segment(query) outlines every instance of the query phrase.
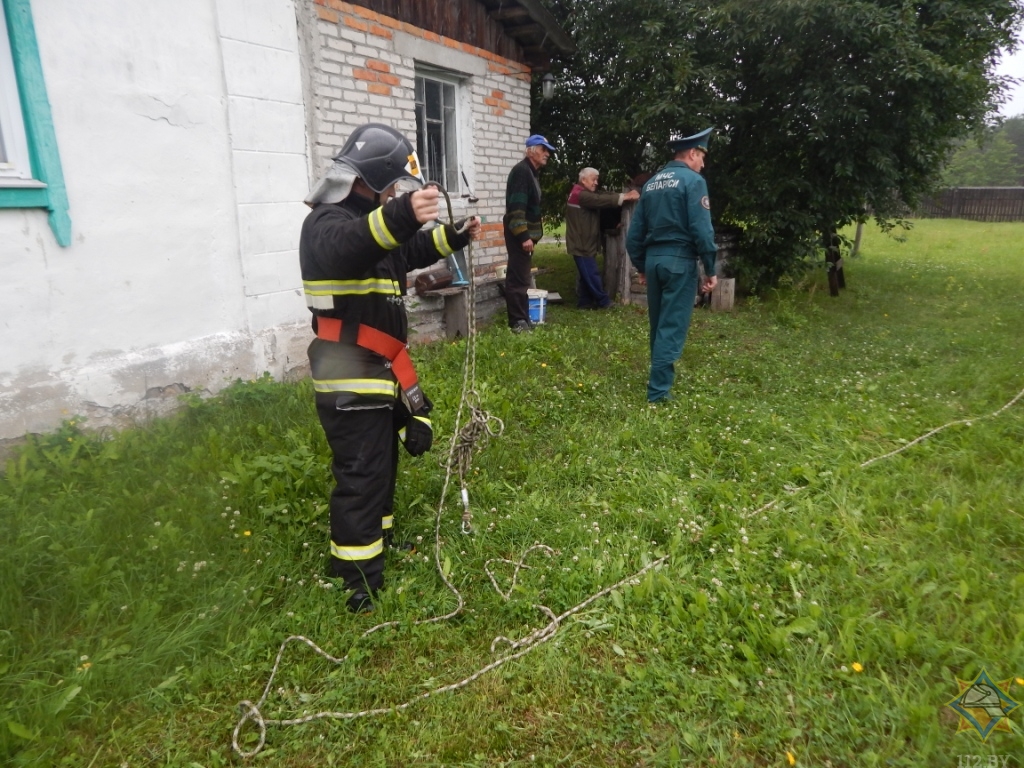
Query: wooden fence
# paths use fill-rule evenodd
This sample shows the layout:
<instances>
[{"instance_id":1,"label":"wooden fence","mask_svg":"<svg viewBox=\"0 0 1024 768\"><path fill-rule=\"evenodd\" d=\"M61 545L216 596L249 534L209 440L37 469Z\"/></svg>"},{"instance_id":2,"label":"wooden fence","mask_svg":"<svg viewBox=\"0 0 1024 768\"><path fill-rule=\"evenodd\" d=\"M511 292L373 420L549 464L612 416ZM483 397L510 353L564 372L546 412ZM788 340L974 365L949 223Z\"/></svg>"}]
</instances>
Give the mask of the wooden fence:
<instances>
[{"instance_id":1,"label":"wooden fence","mask_svg":"<svg viewBox=\"0 0 1024 768\"><path fill-rule=\"evenodd\" d=\"M913 215L920 218L958 218L989 222L1024 221L1024 187L962 187L948 189L933 197L926 199Z\"/></svg>"}]
</instances>

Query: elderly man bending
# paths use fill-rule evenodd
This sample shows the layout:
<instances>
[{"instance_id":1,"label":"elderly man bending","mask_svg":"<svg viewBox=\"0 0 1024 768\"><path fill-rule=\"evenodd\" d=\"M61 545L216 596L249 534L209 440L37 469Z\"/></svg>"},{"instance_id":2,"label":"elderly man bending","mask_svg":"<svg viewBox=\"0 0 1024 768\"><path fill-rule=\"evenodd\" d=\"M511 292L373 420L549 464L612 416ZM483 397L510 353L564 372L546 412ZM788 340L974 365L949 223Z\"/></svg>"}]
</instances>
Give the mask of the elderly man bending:
<instances>
[{"instance_id":1,"label":"elderly man bending","mask_svg":"<svg viewBox=\"0 0 1024 768\"><path fill-rule=\"evenodd\" d=\"M577 283L578 308L594 308L603 309L611 306L611 300L604 288L597 266L596 257L601 247L600 209L618 207L625 202L638 199L640 193L636 189L626 193L598 192L599 170L587 166L580 171L578 183L573 186L568 198L565 211L567 252L573 257L578 272Z\"/></svg>"}]
</instances>

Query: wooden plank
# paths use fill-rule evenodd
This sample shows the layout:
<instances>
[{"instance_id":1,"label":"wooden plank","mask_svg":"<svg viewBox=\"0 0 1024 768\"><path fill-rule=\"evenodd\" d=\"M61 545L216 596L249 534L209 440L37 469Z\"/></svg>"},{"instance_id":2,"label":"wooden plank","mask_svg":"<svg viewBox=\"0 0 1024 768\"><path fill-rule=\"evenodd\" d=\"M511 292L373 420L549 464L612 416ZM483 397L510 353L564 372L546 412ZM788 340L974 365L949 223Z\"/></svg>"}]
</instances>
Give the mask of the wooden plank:
<instances>
[{"instance_id":1,"label":"wooden plank","mask_svg":"<svg viewBox=\"0 0 1024 768\"><path fill-rule=\"evenodd\" d=\"M734 308L735 290L735 278L720 278L712 293L710 306L713 311L730 311Z\"/></svg>"},{"instance_id":2,"label":"wooden plank","mask_svg":"<svg viewBox=\"0 0 1024 768\"><path fill-rule=\"evenodd\" d=\"M451 339L468 337L469 333L467 310L467 298L468 292L460 289L457 293L444 295L444 318L447 338Z\"/></svg>"}]
</instances>

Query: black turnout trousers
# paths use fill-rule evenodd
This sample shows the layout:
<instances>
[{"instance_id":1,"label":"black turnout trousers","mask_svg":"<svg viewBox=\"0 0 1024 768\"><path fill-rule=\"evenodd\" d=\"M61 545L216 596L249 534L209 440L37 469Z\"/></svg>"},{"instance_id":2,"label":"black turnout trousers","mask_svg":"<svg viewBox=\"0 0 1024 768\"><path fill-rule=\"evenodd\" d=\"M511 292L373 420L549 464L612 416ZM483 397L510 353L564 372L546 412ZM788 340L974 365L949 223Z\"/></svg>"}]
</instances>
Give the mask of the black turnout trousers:
<instances>
[{"instance_id":1,"label":"black turnout trousers","mask_svg":"<svg viewBox=\"0 0 1024 768\"><path fill-rule=\"evenodd\" d=\"M318 403L317 412L332 452L332 471L336 484L329 501L331 540L330 576L344 579L346 589L377 591L384 587L385 537L390 535L398 459L398 439L394 408L389 404L351 409L341 409Z\"/></svg>"}]
</instances>

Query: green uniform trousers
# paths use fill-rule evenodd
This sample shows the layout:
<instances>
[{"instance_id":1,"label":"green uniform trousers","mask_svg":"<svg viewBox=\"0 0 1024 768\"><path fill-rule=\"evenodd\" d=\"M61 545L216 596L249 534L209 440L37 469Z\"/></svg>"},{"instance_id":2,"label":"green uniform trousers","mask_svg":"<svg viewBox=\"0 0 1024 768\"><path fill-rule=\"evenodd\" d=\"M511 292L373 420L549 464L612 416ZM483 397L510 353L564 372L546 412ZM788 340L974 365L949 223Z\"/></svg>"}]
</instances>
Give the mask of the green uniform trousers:
<instances>
[{"instance_id":1,"label":"green uniform trousers","mask_svg":"<svg viewBox=\"0 0 1024 768\"><path fill-rule=\"evenodd\" d=\"M654 402L668 398L674 378L674 363L681 356L688 331L695 301L699 278L697 259L674 256L648 256L646 263L647 295L649 312L651 360L648 388L648 401Z\"/></svg>"}]
</instances>

